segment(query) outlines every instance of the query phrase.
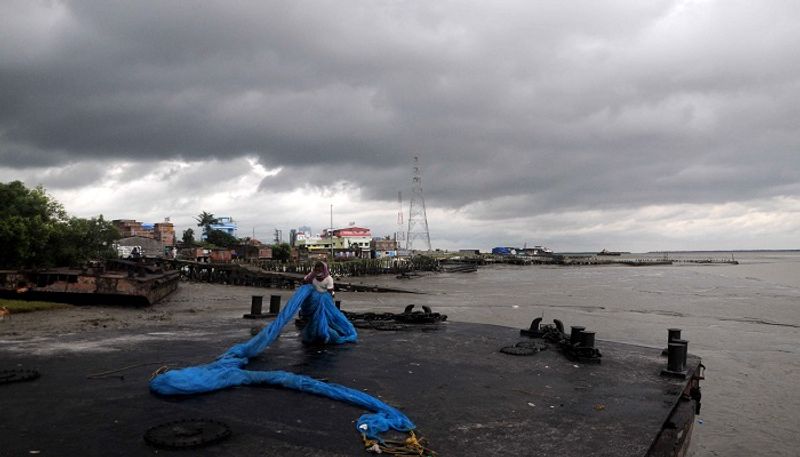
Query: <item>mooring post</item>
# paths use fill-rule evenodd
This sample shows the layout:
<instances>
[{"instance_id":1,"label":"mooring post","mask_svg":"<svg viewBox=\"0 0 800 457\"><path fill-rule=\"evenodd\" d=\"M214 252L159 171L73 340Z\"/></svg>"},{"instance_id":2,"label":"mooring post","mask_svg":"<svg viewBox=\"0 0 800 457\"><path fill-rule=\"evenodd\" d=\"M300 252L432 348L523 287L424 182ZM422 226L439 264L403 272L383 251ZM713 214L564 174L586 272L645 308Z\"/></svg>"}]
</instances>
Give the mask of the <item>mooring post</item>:
<instances>
[{"instance_id":1,"label":"mooring post","mask_svg":"<svg viewBox=\"0 0 800 457\"><path fill-rule=\"evenodd\" d=\"M263 296L259 296L255 295L251 297L251 314L256 315L260 315L262 312Z\"/></svg>"},{"instance_id":2,"label":"mooring post","mask_svg":"<svg viewBox=\"0 0 800 457\"><path fill-rule=\"evenodd\" d=\"M575 345L579 343L580 343L580 338L581 338L580 334L585 330L585 326L571 326L570 340L570 344Z\"/></svg>"},{"instance_id":3,"label":"mooring post","mask_svg":"<svg viewBox=\"0 0 800 457\"><path fill-rule=\"evenodd\" d=\"M341 300L335 300L335 305L337 309L341 310Z\"/></svg>"},{"instance_id":4,"label":"mooring post","mask_svg":"<svg viewBox=\"0 0 800 457\"><path fill-rule=\"evenodd\" d=\"M251 300L251 312L248 314L244 314L242 318L251 319L256 319L265 318L269 316L268 314L263 314L262 312L263 296L252 295Z\"/></svg>"},{"instance_id":5,"label":"mooring post","mask_svg":"<svg viewBox=\"0 0 800 457\"><path fill-rule=\"evenodd\" d=\"M677 328L668 328L668 344L681 339L681 329ZM663 349L661 355L664 356L668 356L669 348Z\"/></svg>"},{"instance_id":6,"label":"mooring post","mask_svg":"<svg viewBox=\"0 0 800 457\"><path fill-rule=\"evenodd\" d=\"M269 314L277 314L280 312L281 304L281 295L271 295L270 300Z\"/></svg>"},{"instance_id":7,"label":"mooring post","mask_svg":"<svg viewBox=\"0 0 800 457\"><path fill-rule=\"evenodd\" d=\"M586 348L594 348L595 344L595 332L582 330L579 334L578 339L579 337L579 346Z\"/></svg>"},{"instance_id":8,"label":"mooring post","mask_svg":"<svg viewBox=\"0 0 800 457\"><path fill-rule=\"evenodd\" d=\"M672 377L683 378L685 379L687 372L686 363L687 365L688 345L688 341L679 339L668 342L668 354L667 368L662 371L662 375Z\"/></svg>"}]
</instances>

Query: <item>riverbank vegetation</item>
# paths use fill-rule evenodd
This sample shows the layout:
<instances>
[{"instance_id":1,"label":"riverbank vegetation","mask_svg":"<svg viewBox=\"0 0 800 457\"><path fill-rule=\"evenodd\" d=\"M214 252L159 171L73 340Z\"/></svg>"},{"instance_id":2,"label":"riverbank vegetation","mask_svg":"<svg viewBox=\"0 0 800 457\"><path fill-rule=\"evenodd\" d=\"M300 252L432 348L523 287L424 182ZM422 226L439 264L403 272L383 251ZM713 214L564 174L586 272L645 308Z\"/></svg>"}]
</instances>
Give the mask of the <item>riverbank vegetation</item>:
<instances>
[{"instance_id":1,"label":"riverbank vegetation","mask_svg":"<svg viewBox=\"0 0 800 457\"><path fill-rule=\"evenodd\" d=\"M88 219L69 216L60 203L46 193L44 187L27 188L20 180L7 183L0 183L0 265L0 269L34 268L68 266L76 266L93 259L113 258L117 255L112 246L113 242L121 236L112 224L104 219L102 215Z\"/></svg>"}]
</instances>

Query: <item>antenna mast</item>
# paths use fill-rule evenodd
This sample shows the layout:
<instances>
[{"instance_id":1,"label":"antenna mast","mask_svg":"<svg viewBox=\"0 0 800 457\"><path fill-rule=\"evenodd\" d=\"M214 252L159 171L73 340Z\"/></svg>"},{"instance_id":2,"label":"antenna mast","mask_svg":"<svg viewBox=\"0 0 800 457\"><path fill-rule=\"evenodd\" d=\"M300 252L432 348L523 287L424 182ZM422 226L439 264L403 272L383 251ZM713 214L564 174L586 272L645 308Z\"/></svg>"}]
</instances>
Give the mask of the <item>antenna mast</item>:
<instances>
[{"instance_id":1,"label":"antenna mast","mask_svg":"<svg viewBox=\"0 0 800 457\"><path fill-rule=\"evenodd\" d=\"M414 156L414 173L412 181L412 197L410 203L406 249L412 251L415 247L415 240L420 240L421 245L417 245L418 251L423 249L430 251L431 247L429 231L424 199L422 187L422 180L418 157Z\"/></svg>"}]
</instances>

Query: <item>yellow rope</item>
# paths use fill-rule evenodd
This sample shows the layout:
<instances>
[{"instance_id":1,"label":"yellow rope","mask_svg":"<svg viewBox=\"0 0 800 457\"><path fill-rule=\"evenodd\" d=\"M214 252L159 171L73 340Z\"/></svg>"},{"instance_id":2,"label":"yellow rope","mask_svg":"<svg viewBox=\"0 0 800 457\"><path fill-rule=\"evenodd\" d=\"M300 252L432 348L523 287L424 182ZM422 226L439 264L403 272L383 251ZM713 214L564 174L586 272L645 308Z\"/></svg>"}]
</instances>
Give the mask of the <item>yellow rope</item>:
<instances>
[{"instance_id":1,"label":"yellow rope","mask_svg":"<svg viewBox=\"0 0 800 457\"><path fill-rule=\"evenodd\" d=\"M369 439L362 433L362 437L366 451L381 454L385 454L397 456L417 456L434 457L438 454L426 447L426 443L424 438L418 438L413 431L409 431L409 437L402 441L385 440L381 442Z\"/></svg>"}]
</instances>

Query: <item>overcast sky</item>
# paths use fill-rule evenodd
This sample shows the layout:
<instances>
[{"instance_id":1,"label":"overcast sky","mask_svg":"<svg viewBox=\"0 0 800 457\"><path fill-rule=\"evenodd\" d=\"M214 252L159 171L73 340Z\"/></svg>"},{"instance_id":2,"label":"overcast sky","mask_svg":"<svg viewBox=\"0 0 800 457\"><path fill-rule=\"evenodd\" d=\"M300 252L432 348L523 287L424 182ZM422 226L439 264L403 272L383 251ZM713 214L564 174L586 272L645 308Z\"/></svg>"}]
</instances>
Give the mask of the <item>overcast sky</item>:
<instances>
[{"instance_id":1,"label":"overcast sky","mask_svg":"<svg viewBox=\"0 0 800 457\"><path fill-rule=\"evenodd\" d=\"M331 204L336 227L354 222L384 236L397 231L397 191L403 191L406 222L414 156L419 156L432 247L446 249L544 244L557 251L800 248L800 8L795 0L653 1L389 1L111 1L3 0L0 4L0 180L42 185L73 214L156 222L170 216L179 231L194 225L193 217L204 211L238 220L241 234L269 240L273 230L309 225L316 232L329 225Z\"/></svg>"}]
</instances>

